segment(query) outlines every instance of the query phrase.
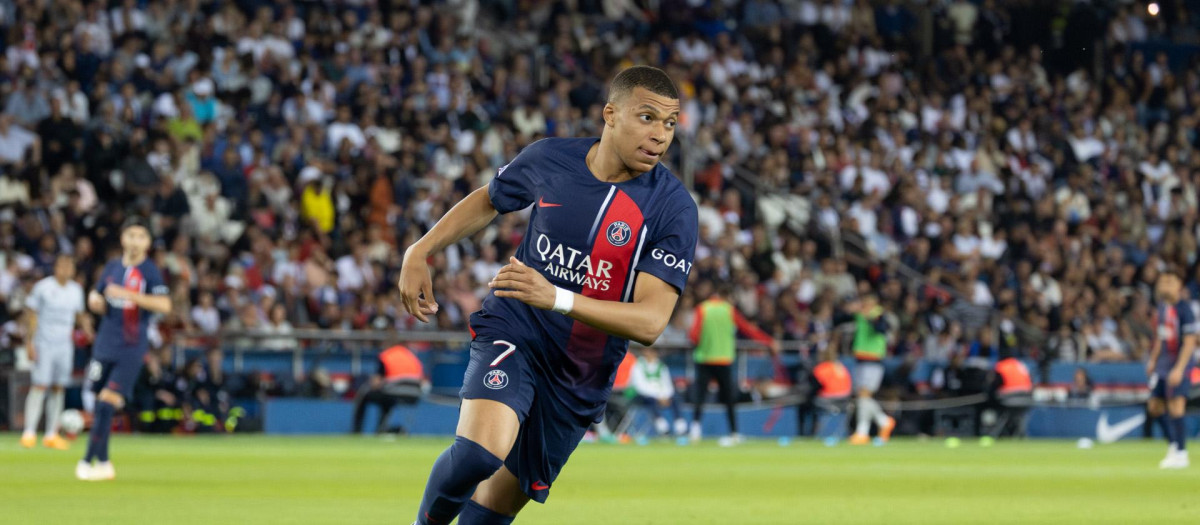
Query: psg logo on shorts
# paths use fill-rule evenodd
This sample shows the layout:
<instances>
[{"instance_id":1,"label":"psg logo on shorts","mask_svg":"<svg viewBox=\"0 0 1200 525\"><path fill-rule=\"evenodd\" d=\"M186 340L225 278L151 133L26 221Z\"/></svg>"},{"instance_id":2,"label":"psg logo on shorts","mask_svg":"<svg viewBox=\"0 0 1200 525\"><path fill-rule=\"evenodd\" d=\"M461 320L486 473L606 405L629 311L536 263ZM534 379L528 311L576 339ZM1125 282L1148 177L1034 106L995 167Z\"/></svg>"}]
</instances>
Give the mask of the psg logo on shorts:
<instances>
[{"instance_id":1,"label":"psg logo on shorts","mask_svg":"<svg viewBox=\"0 0 1200 525\"><path fill-rule=\"evenodd\" d=\"M508 385L508 378L506 373L501 370L491 370L484 377L483 382L486 387L490 389L501 389Z\"/></svg>"},{"instance_id":2,"label":"psg logo on shorts","mask_svg":"<svg viewBox=\"0 0 1200 525\"><path fill-rule=\"evenodd\" d=\"M632 236L630 226L626 223L622 221L615 221L608 226L607 233L607 239L613 246L620 247L628 243Z\"/></svg>"}]
</instances>

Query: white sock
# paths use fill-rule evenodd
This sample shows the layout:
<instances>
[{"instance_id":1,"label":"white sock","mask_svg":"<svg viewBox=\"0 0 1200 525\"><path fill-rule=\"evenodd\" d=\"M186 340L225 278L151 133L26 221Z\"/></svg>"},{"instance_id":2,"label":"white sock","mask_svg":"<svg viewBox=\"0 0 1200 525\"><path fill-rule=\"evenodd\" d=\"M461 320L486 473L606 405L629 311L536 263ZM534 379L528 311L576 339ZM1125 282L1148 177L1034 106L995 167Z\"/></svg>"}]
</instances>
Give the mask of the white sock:
<instances>
[{"instance_id":1,"label":"white sock","mask_svg":"<svg viewBox=\"0 0 1200 525\"><path fill-rule=\"evenodd\" d=\"M51 392L47 402L46 413L46 437L57 435L59 430L59 419L64 407L65 397L65 393L62 389Z\"/></svg>"},{"instance_id":2,"label":"white sock","mask_svg":"<svg viewBox=\"0 0 1200 525\"><path fill-rule=\"evenodd\" d=\"M872 416L872 404L873 400L865 397L859 397L858 400L856 414L856 429L855 434L863 435L867 435L869 431L870 423Z\"/></svg>"},{"instance_id":3,"label":"white sock","mask_svg":"<svg viewBox=\"0 0 1200 525\"><path fill-rule=\"evenodd\" d=\"M888 423L889 418L878 402L872 398L869 402L873 405L874 419L874 423L881 428Z\"/></svg>"},{"instance_id":4,"label":"white sock","mask_svg":"<svg viewBox=\"0 0 1200 525\"><path fill-rule=\"evenodd\" d=\"M46 397L46 393L45 389L32 388L27 395L25 410L25 419L24 436L35 436L38 423L41 417L43 405Z\"/></svg>"},{"instance_id":5,"label":"white sock","mask_svg":"<svg viewBox=\"0 0 1200 525\"><path fill-rule=\"evenodd\" d=\"M85 412L90 413L94 413L95 409L96 394L91 391L90 384L89 382L81 393L82 402Z\"/></svg>"},{"instance_id":6,"label":"white sock","mask_svg":"<svg viewBox=\"0 0 1200 525\"><path fill-rule=\"evenodd\" d=\"M599 422L594 424L594 426L599 434L602 438L606 438L613 435L611 429L606 425L606 418Z\"/></svg>"}]
</instances>

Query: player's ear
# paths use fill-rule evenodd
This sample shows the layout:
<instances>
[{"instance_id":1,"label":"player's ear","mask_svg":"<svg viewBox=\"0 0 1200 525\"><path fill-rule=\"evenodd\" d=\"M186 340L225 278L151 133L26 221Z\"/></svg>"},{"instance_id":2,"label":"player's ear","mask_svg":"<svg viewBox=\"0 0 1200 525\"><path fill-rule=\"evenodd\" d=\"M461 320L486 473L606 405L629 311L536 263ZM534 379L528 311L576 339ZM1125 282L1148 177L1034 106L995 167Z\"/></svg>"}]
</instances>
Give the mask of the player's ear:
<instances>
[{"instance_id":1,"label":"player's ear","mask_svg":"<svg viewBox=\"0 0 1200 525\"><path fill-rule=\"evenodd\" d=\"M603 110L603 118L606 123L606 126L615 127L616 108L611 102L606 104Z\"/></svg>"}]
</instances>

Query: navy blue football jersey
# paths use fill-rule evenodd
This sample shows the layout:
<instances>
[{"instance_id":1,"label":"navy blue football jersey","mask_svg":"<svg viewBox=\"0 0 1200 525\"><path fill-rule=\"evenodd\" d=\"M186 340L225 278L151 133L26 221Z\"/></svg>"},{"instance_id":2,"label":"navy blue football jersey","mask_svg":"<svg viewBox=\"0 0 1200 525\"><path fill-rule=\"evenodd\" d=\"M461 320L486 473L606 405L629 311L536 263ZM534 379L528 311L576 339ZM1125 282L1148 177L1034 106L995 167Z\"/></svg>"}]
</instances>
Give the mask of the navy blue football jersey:
<instances>
[{"instance_id":1,"label":"navy blue football jersey","mask_svg":"<svg viewBox=\"0 0 1200 525\"><path fill-rule=\"evenodd\" d=\"M586 165L586 155L597 138L566 139L550 138L531 144L499 172L489 185L490 201L501 214L532 207L528 229L514 256L539 272L555 285L595 299L630 302L638 273L651 274L683 292L691 269L698 235L696 204L682 183L661 164L631 180L613 184L598 180ZM582 414L606 403L617 368L627 350L628 340L608 334L562 314L532 307L514 299L500 298L492 293L483 301L482 310L471 316L471 327L477 338L509 340L526 352L535 370L563 392L556 394Z\"/></svg>"},{"instance_id":2,"label":"navy blue football jersey","mask_svg":"<svg viewBox=\"0 0 1200 525\"><path fill-rule=\"evenodd\" d=\"M152 313L139 307L131 301L106 298L108 308L101 321L93 347L93 358L113 360L135 357L140 358L148 348L148 339L147 330ZM136 266L124 266L120 258L108 262L94 290L102 294L108 286L121 286L143 294L166 295L169 291L159 270L148 258Z\"/></svg>"},{"instance_id":3,"label":"navy blue football jersey","mask_svg":"<svg viewBox=\"0 0 1200 525\"><path fill-rule=\"evenodd\" d=\"M1178 360L1185 336L1197 334L1199 327L1189 301L1183 300L1173 304L1160 304L1156 316L1156 327L1162 345L1156 365L1156 370L1164 379ZM1189 361L1194 360L1192 355L1181 356Z\"/></svg>"}]
</instances>

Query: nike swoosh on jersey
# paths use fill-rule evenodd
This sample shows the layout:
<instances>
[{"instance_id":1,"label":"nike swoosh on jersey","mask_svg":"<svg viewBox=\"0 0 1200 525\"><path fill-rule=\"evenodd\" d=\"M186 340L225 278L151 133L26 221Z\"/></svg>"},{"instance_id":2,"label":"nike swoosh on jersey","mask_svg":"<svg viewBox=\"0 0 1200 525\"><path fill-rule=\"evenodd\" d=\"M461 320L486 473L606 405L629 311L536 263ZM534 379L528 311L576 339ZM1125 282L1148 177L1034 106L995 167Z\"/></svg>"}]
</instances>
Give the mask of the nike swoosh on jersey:
<instances>
[{"instance_id":1,"label":"nike swoosh on jersey","mask_svg":"<svg viewBox=\"0 0 1200 525\"><path fill-rule=\"evenodd\" d=\"M563 205L561 204L549 203L545 202L543 198L540 197L538 202L538 206L541 208L550 207L559 207Z\"/></svg>"},{"instance_id":2,"label":"nike swoosh on jersey","mask_svg":"<svg viewBox=\"0 0 1200 525\"><path fill-rule=\"evenodd\" d=\"M545 484L541 481L537 481L532 484L532 489L536 491L546 490L550 488L549 485Z\"/></svg>"}]
</instances>

